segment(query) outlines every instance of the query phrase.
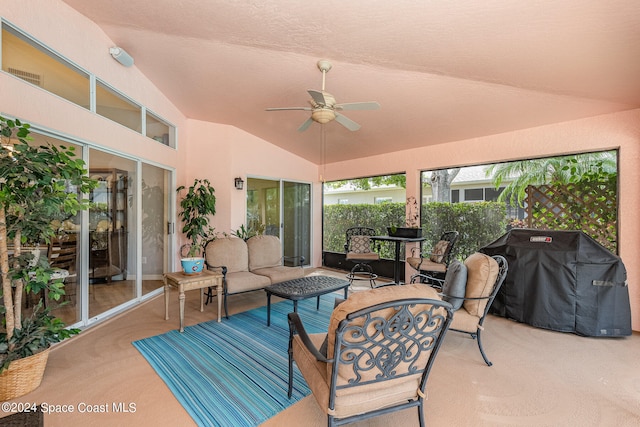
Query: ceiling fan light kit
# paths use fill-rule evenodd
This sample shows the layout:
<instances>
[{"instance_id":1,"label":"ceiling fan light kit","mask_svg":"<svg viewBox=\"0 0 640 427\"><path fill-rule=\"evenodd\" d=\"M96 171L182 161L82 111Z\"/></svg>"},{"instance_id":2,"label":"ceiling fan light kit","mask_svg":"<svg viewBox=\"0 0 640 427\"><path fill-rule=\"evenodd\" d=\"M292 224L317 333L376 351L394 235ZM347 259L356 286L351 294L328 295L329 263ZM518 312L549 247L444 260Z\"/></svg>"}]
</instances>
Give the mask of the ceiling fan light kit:
<instances>
[{"instance_id":1,"label":"ceiling fan light kit","mask_svg":"<svg viewBox=\"0 0 640 427\"><path fill-rule=\"evenodd\" d=\"M320 108L312 111L312 119L320 124L324 124L334 120L336 116L334 111L328 108Z\"/></svg>"},{"instance_id":2,"label":"ceiling fan light kit","mask_svg":"<svg viewBox=\"0 0 640 427\"><path fill-rule=\"evenodd\" d=\"M325 87L326 73L332 68L332 64L328 60L322 59L317 62L317 66L323 75L321 91L313 90L307 90L312 99L308 101L311 107L289 107L267 108L267 111L300 110L311 111L311 117L306 120L298 129L299 133L305 131L310 125L314 121L321 124L325 124L334 120L351 131L356 131L360 129L360 125L352 120L341 114L337 111L352 110L372 110L379 109L380 105L376 101L368 102L360 102L341 104L337 103L333 95L325 91Z\"/></svg>"}]
</instances>

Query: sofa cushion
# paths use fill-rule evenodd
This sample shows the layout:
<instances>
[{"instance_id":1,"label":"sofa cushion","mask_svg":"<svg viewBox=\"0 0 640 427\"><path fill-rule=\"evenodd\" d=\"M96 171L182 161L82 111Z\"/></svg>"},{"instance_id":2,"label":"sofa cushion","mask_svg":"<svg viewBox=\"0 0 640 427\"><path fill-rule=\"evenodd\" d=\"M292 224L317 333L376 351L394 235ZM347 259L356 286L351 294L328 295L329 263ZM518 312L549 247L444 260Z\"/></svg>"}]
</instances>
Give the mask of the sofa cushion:
<instances>
[{"instance_id":1,"label":"sofa cushion","mask_svg":"<svg viewBox=\"0 0 640 427\"><path fill-rule=\"evenodd\" d=\"M493 290L499 271L499 266L496 260L489 256L481 253L476 252L468 257L464 263L467 268L467 273L466 298L484 298L489 296ZM463 305L470 315L478 317L482 317L488 301L486 298L479 300L465 300Z\"/></svg>"},{"instance_id":2,"label":"sofa cushion","mask_svg":"<svg viewBox=\"0 0 640 427\"><path fill-rule=\"evenodd\" d=\"M454 260L450 264L447 270L442 288L443 299L452 304L454 310L458 310L463 304L466 293L467 275L467 269L465 265L458 260Z\"/></svg>"},{"instance_id":3,"label":"sofa cushion","mask_svg":"<svg viewBox=\"0 0 640 427\"><path fill-rule=\"evenodd\" d=\"M279 237L268 235L259 235L250 238L247 242L248 252L248 267L249 271L252 271L269 267L282 266L282 249Z\"/></svg>"},{"instance_id":4,"label":"sofa cushion","mask_svg":"<svg viewBox=\"0 0 640 427\"><path fill-rule=\"evenodd\" d=\"M302 267L276 266L275 267L271 267L256 269L251 271L251 273L267 277L270 280L271 284L274 284L294 279L300 278L304 276L304 270Z\"/></svg>"},{"instance_id":5,"label":"sofa cushion","mask_svg":"<svg viewBox=\"0 0 640 427\"><path fill-rule=\"evenodd\" d=\"M259 275L246 271L238 272L228 273L225 279L225 289L228 294L232 294L256 290L261 289L271 284L270 279L266 276Z\"/></svg>"},{"instance_id":6,"label":"sofa cushion","mask_svg":"<svg viewBox=\"0 0 640 427\"><path fill-rule=\"evenodd\" d=\"M248 271L248 250L247 245L244 240L233 237L226 237L222 238L218 238L208 243L205 249L205 257L206 261L209 266L218 267L226 266L228 273L244 271Z\"/></svg>"}]
</instances>

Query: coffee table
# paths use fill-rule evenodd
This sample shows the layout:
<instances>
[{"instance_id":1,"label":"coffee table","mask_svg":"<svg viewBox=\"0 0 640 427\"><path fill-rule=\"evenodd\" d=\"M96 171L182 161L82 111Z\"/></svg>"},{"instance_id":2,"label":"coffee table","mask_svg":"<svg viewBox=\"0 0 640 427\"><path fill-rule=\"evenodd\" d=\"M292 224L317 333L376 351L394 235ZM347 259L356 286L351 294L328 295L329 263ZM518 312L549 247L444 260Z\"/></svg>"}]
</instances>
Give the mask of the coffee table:
<instances>
[{"instance_id":1,"label":"coffee table","mask_svg":"<svg viewBox=\"0 0 640 427\"><path fill-rule=\"evenodd\" d=\"M270 326L271 295L273 295L293 301L294 312L297 312L297 303L301 300L313 297L317 297L317 309L319 308L320 296L340 290L344 288L344 297L347 298L348 292L349 282L345 280L333 277L325 276L309 276L301 278L295 279L275 284L264 288L267 294L267 326Z\"/></svg>"}]
</instances>

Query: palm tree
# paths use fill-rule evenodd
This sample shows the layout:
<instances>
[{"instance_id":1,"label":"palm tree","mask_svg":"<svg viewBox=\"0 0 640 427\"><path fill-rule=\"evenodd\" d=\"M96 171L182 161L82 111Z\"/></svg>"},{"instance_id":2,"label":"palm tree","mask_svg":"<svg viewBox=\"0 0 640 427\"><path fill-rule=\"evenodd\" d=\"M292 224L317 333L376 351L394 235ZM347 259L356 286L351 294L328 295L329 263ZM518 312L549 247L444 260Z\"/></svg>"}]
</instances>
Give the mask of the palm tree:
<instances>
[{"instance_id":1,"label":"palm tree","mask_svg":"<svg viewBox=\"0 0 640 427\"><path fill-rule=\"evenodd\" d=\"M616 155L614 151L603 152L526 160L490 165L486 171L486 177L493 176L493 184L497 190L504 181L511 180L497 200L501 201L507 200L512 205L518 204L521 208L526 197L526 188L530 185L538 185L551 183L566 184L578 181L584 175L598 171L603 173L612 174L617 173L617 166Z\"/></svg>"}]
</instances>

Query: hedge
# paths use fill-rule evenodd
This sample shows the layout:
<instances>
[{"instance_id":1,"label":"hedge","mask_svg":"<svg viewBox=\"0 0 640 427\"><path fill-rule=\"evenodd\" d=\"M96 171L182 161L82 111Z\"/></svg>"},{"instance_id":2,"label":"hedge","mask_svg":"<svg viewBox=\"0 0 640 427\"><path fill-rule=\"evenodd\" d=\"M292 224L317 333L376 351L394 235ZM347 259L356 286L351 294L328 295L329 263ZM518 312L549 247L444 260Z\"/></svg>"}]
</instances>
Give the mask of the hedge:
<instances>
[{"instance_id":1,"label":"hedge","mask_svg":"<svg viewBox=\"0 0 640 427\"><path fill-rule=\"evenodd\" d=\"M453 203L435 202L422 205L422 221L423 235L426 239L422 246L426 249L433 247L443 232L453 230L458 231L460 235L455 256L461 260L505 233L507 224L505 204L499 202ZM346 229L353 226L364 226L373 228L380 235L387 235L387 227L394 225L405 225L405 203L384 203L376 204L325 205L324 210L323 251L344 253L345 235ZM380 253L382 258L394 259L394 247L390 244L382 244Z\"/></svg>"}]
</instances>

